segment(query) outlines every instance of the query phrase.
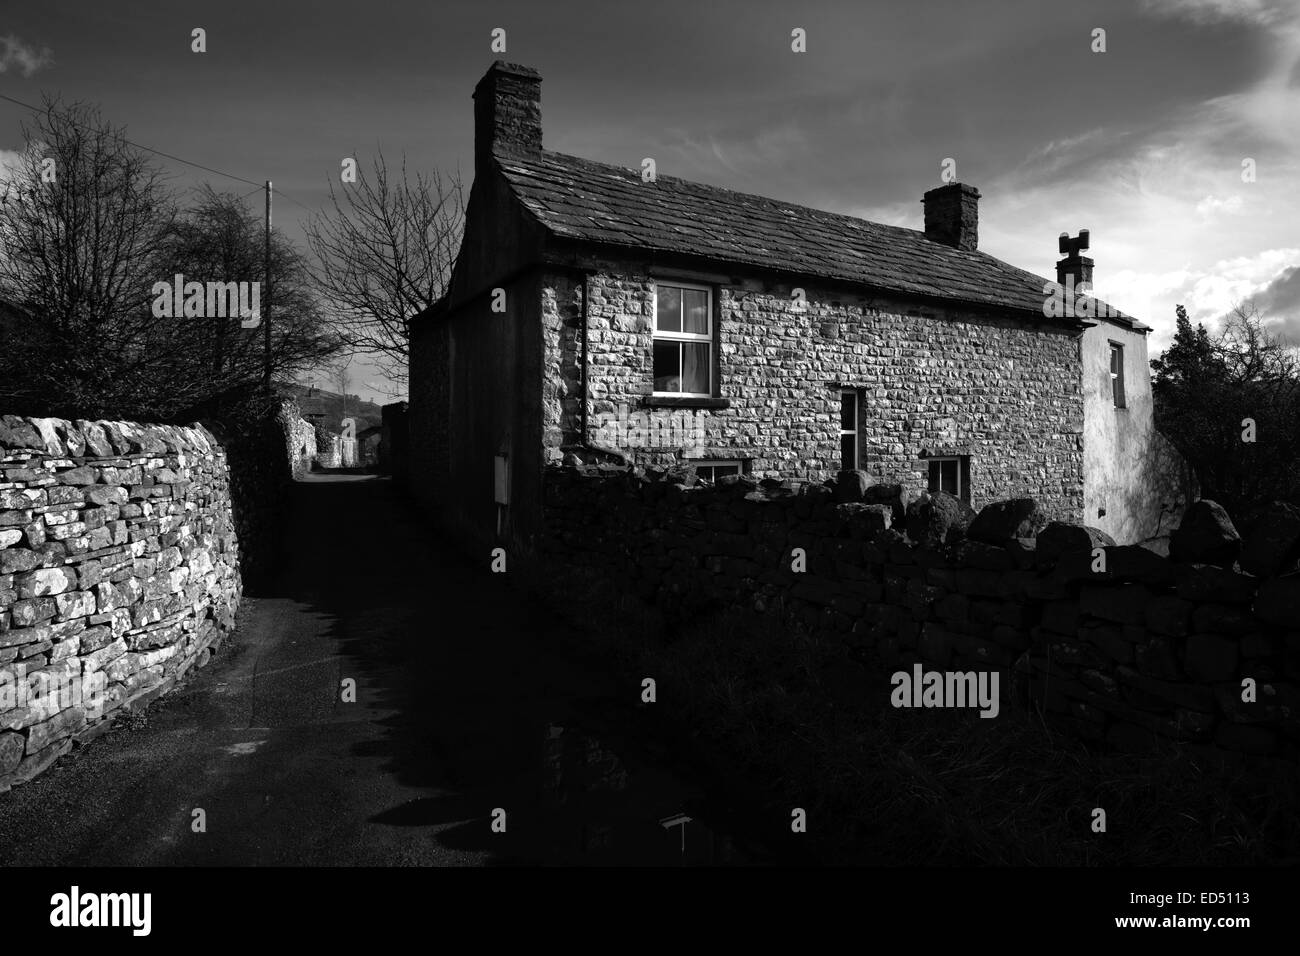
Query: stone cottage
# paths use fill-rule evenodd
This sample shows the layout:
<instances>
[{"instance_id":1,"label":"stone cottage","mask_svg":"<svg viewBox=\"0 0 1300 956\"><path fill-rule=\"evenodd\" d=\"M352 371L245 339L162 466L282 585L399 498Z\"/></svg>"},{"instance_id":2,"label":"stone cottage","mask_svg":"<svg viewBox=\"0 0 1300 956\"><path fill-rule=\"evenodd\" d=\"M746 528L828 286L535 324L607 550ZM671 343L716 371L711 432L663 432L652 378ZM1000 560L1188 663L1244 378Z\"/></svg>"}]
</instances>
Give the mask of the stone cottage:
<instances>
[{"instance_id":1,"label":"stone cottage","mask_svg":"<svg viewBox=\"0 0 1300 956\"><path fill-rule=\"evenodd\" d=\"M498 60L474 90L475 157L464 239L446 296L411 323L410 480L414 493L472 535L529 547L539 529L543 468L572 456L585 461L614 456L640 464L687 464L709 480L729 474L821 480L845 469L863 469L872 481L948 491L978 507L993 499L1031 495L1051 517L1097 526L1123 543L1151 537L1177 490L1177 471L1153 426L1145 325L1084 294L1092 277L1086 233L1060 242L1057 284L978 251L978 189L957 182L925 192L923 229L896 227L543 150L538 72Z\"/></svg>"}]
</instances>

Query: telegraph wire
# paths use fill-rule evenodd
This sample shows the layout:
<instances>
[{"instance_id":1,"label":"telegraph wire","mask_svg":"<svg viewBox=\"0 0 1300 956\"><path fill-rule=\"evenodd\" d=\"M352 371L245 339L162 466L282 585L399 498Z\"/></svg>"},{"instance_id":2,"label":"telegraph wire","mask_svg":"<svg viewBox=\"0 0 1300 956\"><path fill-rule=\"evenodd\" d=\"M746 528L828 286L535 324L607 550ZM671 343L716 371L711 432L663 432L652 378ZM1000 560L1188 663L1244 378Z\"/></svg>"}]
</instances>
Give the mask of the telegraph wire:
<instances>
[{"instance_id":1,"label":"telegraph wire","mask_svg":"<svg viewBox=\"0 0 1300 956\"><path fill-rule=\"evenodd\" d=\"M180 157L127 139L122 136L122 141L135 148L220 176L254 186L259 190L265 188L263 184L198 163ZM35 113L46 112L45 108L33 106L0 92L0 98ZM84 125L68 117L65 110L65 116L72 125L85 129Z\"/></svg>"}]
</instances>

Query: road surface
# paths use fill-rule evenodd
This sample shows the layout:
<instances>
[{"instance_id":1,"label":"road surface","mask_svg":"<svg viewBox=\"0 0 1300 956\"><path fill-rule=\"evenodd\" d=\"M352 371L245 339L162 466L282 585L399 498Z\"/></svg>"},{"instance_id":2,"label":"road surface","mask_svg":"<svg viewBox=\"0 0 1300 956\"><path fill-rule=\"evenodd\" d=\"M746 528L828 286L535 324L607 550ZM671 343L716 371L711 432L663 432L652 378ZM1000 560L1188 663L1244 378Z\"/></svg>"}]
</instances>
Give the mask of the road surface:
<instances>
[{"instance_id":1,"label":"road surface","mask_svg":"<svg viewBox=\"0 0 1300 956\"><path fill-rule=\"evenodd\" d=\"M662 824L702 796L621 734L636 725L638 687L622 687L567 658L553 640L566 625L513 590L505 579L439 542L386 479L330 474L295 484L281 578L265 595L246 598L239 631L206 668L143 714L71 753L39 778L0 796L0 865L335 865L660 864L744 862L730 840L705 829L698 817L684 827ZM355 703L344 700L348 680L356 682Z\"/></svg>"}]
</instances>

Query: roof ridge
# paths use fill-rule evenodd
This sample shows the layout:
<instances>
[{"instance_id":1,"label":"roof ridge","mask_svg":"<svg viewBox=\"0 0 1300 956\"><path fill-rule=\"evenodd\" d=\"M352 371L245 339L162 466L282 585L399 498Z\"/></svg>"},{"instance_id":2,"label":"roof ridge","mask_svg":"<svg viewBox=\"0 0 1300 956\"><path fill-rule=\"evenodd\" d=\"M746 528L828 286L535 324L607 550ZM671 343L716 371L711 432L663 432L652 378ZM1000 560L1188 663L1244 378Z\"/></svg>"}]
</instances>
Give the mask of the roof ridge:
<instances>
[{"instance_id":1,"label":"roof ridge","mask_svg":"<svg viewBox=\"0 0 1300 956\"><path fill-rule=\"evenodd\" d=\"M656 178L728 193L734 196L756 200L772 205L788 207L792 209L884 229L904 231L926 239L923 230L880 222L849 214L824 209L753 193L749 193L726 186L665 174L657 174ZM623 171L639 176L638 171L633 167L627 167L553 150L542 150L542 156L553 156L594 166ZM525 157L510 156L515 159Z\"/></svg>"}]
</instances>

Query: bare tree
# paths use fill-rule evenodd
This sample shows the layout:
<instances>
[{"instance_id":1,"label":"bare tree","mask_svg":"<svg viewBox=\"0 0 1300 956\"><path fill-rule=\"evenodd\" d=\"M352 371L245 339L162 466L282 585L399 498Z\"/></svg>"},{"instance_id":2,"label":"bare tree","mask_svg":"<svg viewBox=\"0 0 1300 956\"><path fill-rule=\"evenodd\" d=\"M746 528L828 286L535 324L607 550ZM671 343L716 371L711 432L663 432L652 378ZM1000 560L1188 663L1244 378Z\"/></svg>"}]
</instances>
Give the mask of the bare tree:
<instances>
[{"instance_id":1,"label":"bare tree","mask_svg":"<svg viewBox=\"0 0 1300 956\"><path fill-rule=\"evenodd\" d=\"M445 292L459 247L464 221L463 189L459 177L445 177L436 171L410 178L404 156L398 173L390 171L382 152L378 152L369 173L359 172L356 183L343 184L341 198L332 182L330 188L331 210L314 218L306 228L308 243L315 257L315 275L319 287L330 304L339 332L352 350L371 354L379 370L396 381L405 381L409 354L409 320L436 302Z\"/></svg>"},{"instance_id":2,"label":"bare tree","mask_svg":"<svg viewBox=\"0 0 1300 956\"><path fill-rule=\"evenodd\" d=\"M331 372L331 380L340 395L340 418L347 417L348 401L348 390L352 381L350 370L350 360L336 365Z\"/></svg>"},{"instance_id":3,"label":"bare tree","mask_svg":"<svg viewBox=\"0 0 1300 956\"><path fill-rule=\"evenodd\" d=\"M20 308L20 316L7 324L6 341L0 349L0 399L8 410L44 415L172 420L260 381L264 359L262 330L242 327L241 317L159 317L154 313L156 283L170 288L177 272L188 282L256 282L264 280L262 227L240 198L204 187L190 206L181 210L158 169L90 106L79 104L66 108L49 98L32 128L25 130L28 146L14 186L0 208L0 295ZM274 375L284 375L319 362L338 350L341 344L329 334L312 293L306 261L280 233L272 233L270 274L276 285L271 360Z\"/></svg>"},{"instance_id":4,"label":"bare tree","mask_svg":"<svg viewBox=\"0 0 1300 956\"><path fill-rule=\"evenodd\" d=\"M13 346L0 349L0 395L12 408L56 395L64 405L92 415L112 408L116 397L139 388L150 315L148 307L151 285L159 278L175 209L161 173L90 105L76 104L64 109L56 98L47 98L33 125L22 127L27 146L0 207L0 295L22 309L29 321L14 334ZM119 362L103 361L107 355L119 357Z\"/></svg>"},{"instance_id":5,"label":"bare tree","mask_svg":"<svg viewBox=\"0 0 1300 956\"><path fill-rule=\"evenodd\" d=\"M242 198L204 186L199 189L193 204L177 217L169 237L167 260L170 270L198 282L266 281L264 224ZM288 378L338 353L344 345L330 330L312 286L310 269L305 259L281 233L273 230L270 245L270 267L274 293L271 360L273 378ZM167 363L176 372L188 372L195 364L207 371L203 380L191 383L179 381L172 386L172 393L205 392L258 379L266 357L261 326L245 329L238 321L209 320L171 328L183 331L186 361Z\"/></svg>"},{"instance_id":6,"label":"bare tree","mask_svg":"<svg viewBox=\"0 0 1300 956\"><path fill-rule=\"evenodd\" d=\"M384 382L366 381L365 386L374 392L384 396L391 402L403 401L407 401L407 392L405 388L389 382Z\"/></svg>"}]
</instances>

